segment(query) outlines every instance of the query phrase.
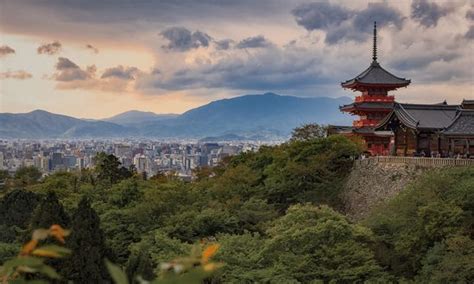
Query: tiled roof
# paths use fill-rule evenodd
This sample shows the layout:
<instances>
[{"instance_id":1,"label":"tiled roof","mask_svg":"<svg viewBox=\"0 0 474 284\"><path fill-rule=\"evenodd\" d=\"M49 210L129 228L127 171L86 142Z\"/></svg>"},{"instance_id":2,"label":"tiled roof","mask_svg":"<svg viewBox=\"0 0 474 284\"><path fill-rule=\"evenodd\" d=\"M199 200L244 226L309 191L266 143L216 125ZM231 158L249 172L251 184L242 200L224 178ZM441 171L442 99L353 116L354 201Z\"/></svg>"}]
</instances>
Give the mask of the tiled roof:
<instances>
[{"instance_id":1,"label":"tiled roof","mask_svg":"<svg viewBox=\"0 0 474 284\"><path fill-rule=\"evenodd\" d=\"M380 129L388 123L395 116L406 126L413 129L423 129L442 130L450 125L456 117L460 108L458 105L437 104L433 105L407 104L395 103L392 113L382 120L376 128Z\"/></svg>"},{"instance_id":2,"label":"tiled roof","mask_svg":"<svg viewBox=\"0 0 474 284\"><path fill-rule=\"evenodd\" d=\"M352 126L348 126L332 125L328 125L328 133L335 134L351 133L353 131L354 127Z\"/></svg>"},{"instance_id":3,"label":"tiled roof","mask_svg":"<svg viewBox=\"0 0 474 284\"><path fill-rule=\"evenodd\" d=\"M403 78L398 77L392 74L380 66L380 65L377 61L373 61L371 65L364 71L360 74L354 78L340 84L344 87L350 87L356 83L372 85L386 85L405 86L410 84L410 80Z\"/></svg>"},{"instance_id":4,"label":"tiled roof","mask_svg":"<svg viewBox=\"0 0 474 284\"><path fill-rule=\"evenodd\" d=\"M359 103L355 102L347 105L340 106L340 110L355 108L364 109L387 109L389 110L393 108L393 103L391 102L386 103L376 102L363 102Z\"/></svg>"},{"instance_id":5,"label":"tiled roof","mask_svg":"<svg viewBox=\"0 0 474 284\"><path fill-rule=\"evenodd\" d=\"M474 110L460 110L454 120L443 132L446 135L474 135Z\"/></svg>"}]
</instances>

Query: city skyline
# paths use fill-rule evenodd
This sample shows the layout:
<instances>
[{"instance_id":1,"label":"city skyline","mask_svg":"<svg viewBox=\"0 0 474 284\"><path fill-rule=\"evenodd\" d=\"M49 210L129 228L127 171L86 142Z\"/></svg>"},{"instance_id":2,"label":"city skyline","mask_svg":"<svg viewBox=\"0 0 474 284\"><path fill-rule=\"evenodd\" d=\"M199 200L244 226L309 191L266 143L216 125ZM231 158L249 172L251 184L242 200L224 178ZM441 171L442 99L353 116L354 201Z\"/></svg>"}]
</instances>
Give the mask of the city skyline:
<instances>
[{"instance_id":1,"label":"city skyline","mask_svg":"<svg viewBox=\"0 0 474 284\"><path fill-rule=\"evenodd\" d=\"M352 1L243 1L238 3L231 1L203 1L199 3L192 1L17 1L1 0L0 5L0 96L0 112L25 112L40 109L76 117L103 118L134 109L159 113L180 113L215 100L270 91L286 95L302 96L353 97L353 93L340 87L340 82L356 75L371 63L371 36L373 21L377 21L379 36L379 62L390 71L413 81L408 88L393 92L397 100L403 102L436 103L444 100L457 105L462 99L474 97L473 80L474 7L470 1L382 1L378 2Z\"/></svg>"}]
</instances>

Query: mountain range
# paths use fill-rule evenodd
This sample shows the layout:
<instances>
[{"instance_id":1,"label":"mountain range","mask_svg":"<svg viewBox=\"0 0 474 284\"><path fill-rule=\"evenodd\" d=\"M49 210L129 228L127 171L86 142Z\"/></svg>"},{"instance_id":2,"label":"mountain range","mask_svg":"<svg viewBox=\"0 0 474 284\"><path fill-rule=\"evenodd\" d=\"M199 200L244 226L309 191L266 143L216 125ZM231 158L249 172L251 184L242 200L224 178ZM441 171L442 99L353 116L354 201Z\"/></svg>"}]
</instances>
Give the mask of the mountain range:
<instances>
[{"instance_id":1,"label":"mountain range","mask_svg":"<svg viewBox=\"0 0 474 284\"><path fill-rule=\"evenodd\" d=\"M165 138L191 138L200 139L204 137L215 140L221 137L236 137L253 140L279 139L286 138L293 128L305 123L315 122L321 124L350 124L351 118L338 110L339 105L350 103L351 99L347 97L333 98L322 97L310 98L305 98L290 96L283 96L271 93L266 93L262 95L246 95L229 99L218 100L197 108L188 111L182 114L158 114L133 110L103 120L81 119L51 113L41 110L37 110L27 113L0 113L0 138L111 138L134 137Z\"/></svg>"}]
</instances>

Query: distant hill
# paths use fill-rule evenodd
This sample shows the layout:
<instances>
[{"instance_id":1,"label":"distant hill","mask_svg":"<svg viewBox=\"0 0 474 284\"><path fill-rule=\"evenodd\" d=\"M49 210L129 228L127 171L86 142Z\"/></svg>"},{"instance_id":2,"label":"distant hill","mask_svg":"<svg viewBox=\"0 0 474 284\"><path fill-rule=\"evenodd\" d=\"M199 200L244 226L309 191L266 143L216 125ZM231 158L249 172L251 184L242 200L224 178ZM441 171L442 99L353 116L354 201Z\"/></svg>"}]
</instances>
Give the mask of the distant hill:
<instances>
[{"instance_id":1,"label":"distant hill","mask_svg":"<svg viewBox=\"0 0 474 284\"><path fill-rule=\"evenodd\" d=\"M311 98L304 98L267 93L262 95L247 95L230 99L218 100L186 112L181 115L167 114L161 115L148 112L130 111L102 120L80 119L39 110L22 114L0 113L0 138L44 138L141 137L170 138L199 138L207 137L213 140L221 138L252 139L256 140L277 139L287 137L293 128L305 123L315 122L321 124L350 124L351 118L338 110L339 105L350 103L351 98L343 97L334 99L325 97Z\"/></svg>"},{"instance_id":2,"label":"distant hill","mask_svg":"<svg viewBox=\"0 0 474 284\"><path fill-rule=\"evenodd\" d=\"M245 137L240 136L233 134L224 134L226 135L217 136L213 136L205 137L201 139L199 139L199 142L212 142L231 141L240 141L249 140Z\"/></svg>"},{"instance_id":3,"label":"distant hill","mask_svg":"<svg viewBox=\"0 0 474 284\"><path fill-rule=\"evenodd\" d=\"M99 121L84 120L62 115L55 114L41 110L37 110L27 113L14 114L10 113L0 113L0 138L62 138L113 137L118 137L129 134L136 129L131 129L115 124L107 122Z\"/></svg>"},{"instance_id":4,"label":"distant hill","mask_svg":"<svg viewBox=\"0 0 474 284\"><path fill-rule=\"evenodd\" d=\"M218 100L186 112L174 119L161 122L145 124L142 130L143 136L180 137L195 137L216 136L231 134L247 137L258 134L265 133L269 136L287 136L293 128L304 123L315 122L322 124L350 124L352 119L348 116L341 113L338 109L339 105L350 103L352 99L344 97L334 99L324 97L312 98L303 98L291 96L282 96L271 93L260 95L248 95L230 99Z\"/></svg>"},{"instance_id":5,"label":"distant hill","mask_svg":"<svg viewBox=\"0 0 474 284\"><path fill-rule=\"evenodd\" d=\"M148 122L154 122L172 118L179 116L178 114L158 114L151 112L146 112L135 110L131 110L114 116L106 119L102 119L102 121L111 122L116 124L128 126Z\"/></svg>"}]
</instances>

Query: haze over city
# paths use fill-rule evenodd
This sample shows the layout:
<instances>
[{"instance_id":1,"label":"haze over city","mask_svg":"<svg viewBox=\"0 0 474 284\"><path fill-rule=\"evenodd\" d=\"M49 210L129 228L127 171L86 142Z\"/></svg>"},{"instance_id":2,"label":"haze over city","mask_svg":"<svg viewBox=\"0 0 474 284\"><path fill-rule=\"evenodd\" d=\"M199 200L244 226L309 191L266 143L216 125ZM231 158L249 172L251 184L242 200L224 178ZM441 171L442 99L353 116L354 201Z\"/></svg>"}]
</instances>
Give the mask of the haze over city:
<instances>
[{"instance_id":1,"label":"haze over city","mask_svg":"<svg viewBox=\"0 0 474 284\"><path fill-rule=\"evenodd\" d=\"M37 109L84 118L103 118L133 109L158 113L180 113L215 100L270 91L280 94L307 97L330 97L353 96L352 92L343 90L339 83L356 75L371 63L372 25L377 20L379 62L398 75L412 80L411 87L395 91L397 101L408 102L435 103L445 100L456 105L464 98L472 98L474 93L472 82L473 77L474 7L471 1L278 1L52 1L25 1L1 0L0 5L0 112L27 112Z\"/></svg>"}]
</instances>

